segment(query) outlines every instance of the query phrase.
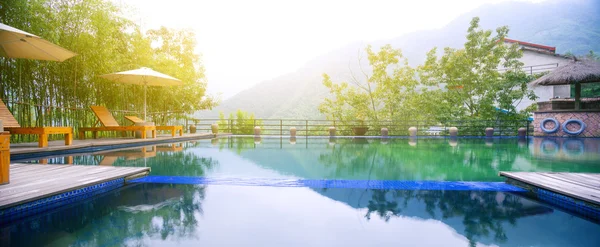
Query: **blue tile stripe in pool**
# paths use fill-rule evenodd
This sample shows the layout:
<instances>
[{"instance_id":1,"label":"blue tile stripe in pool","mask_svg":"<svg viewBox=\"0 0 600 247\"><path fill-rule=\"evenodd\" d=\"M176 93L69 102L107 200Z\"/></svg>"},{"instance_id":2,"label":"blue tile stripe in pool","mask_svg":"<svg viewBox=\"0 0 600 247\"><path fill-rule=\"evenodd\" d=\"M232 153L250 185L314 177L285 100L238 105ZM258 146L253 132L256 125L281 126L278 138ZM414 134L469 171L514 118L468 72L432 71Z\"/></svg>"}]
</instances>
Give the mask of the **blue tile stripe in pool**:
<instances>
[{"instance_id":1,"label":"blue tile stripe in pool","mask_svg":"<svg viewBox=\"0 0 600 247\"><path fill-rule=\"evenodd\" d=\"M77 201L84 199L109 191L120 187L124 185L124 178L117 179L74 190L48 197L11 207L6 209L0 210L0 222L5 223L21 218L47 211L61 206L68 205Z\"/></svg>"},{"instance_id":2,"label":"blue tile stripe in pool","mask_svg":"<svg viewBox=\"0 0 600 247\"><path fill-rule=\"evenodd\" d=\"M147 176L142 178L128 181L132 183L157 183L180 184L195 184L218 185L253 186L288 187L332 188L375 189L423 190L427 190L490 191L519 192L523 192L527 190L501 182L473 182L451 181L406 181L384 180L333 180L287 179L265 178L214 178L196 177L174 176Z\"/></svg>"}]
</instances>

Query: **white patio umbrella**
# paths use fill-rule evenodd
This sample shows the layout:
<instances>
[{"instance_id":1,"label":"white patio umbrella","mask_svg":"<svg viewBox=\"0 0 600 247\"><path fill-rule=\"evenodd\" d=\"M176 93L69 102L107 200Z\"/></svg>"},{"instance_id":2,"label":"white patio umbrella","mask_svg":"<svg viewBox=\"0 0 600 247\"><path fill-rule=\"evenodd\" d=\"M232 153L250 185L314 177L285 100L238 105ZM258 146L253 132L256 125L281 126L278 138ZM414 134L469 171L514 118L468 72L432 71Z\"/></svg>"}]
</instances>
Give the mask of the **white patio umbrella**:
<instances>
[{"instance_id":1,"label":"white patio umbrella","mask_svg":"<svg viewBox=\"0 0 600 247\"><path fill-rule=\"evenodd\" d=\"M52 43L37 36L1 23L0 24L0 56L12 58L21 58L39 60L48 60L61 62L74 56L77 54Z\"/></svg>"},{"instance_id":2,"label":"white patio umbrella","mask_svg":"<svg viewBox=\"0 0 600 247\"><path fill-rule=\"evenodd\" d=\"M116 82L127 84L144 85L144 120L146 120L146 96L147 86L170 86L179 85L183 84L181 80L159 72L152 70L152 69L143 67L139 69L120 72L109 74L101 75L100 77Z\"/></svg>"}]
</instances>

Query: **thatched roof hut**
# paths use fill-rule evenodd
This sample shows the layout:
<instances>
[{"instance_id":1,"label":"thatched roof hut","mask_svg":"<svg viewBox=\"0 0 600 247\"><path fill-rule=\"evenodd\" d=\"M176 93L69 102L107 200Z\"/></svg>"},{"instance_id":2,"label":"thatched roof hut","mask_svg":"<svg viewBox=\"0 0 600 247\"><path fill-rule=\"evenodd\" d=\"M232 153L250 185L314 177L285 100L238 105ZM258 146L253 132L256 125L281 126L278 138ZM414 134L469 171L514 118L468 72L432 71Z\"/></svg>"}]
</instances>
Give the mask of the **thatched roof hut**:
<instances>
[{"instance_id":1,"label":"thatched roof hut","mask_svg":"<svg viewBox=\"0 0 600 247\"><path fill-rule=\"evenodd\" d=\"M580 59L574 58L574 60L560 67L530 83L531 86L547 86L575 84L575 109L577 110L581 109L581 83L585 83L600 82L600 62L588 59Z\"/></svg>"},{"instance_id":2,"label":"thatched roof hut","mask_svg":"<svg viewBox=\"0 0 600 247\"><path fill-rule=\"evenodd\" d=\"M530 83L533 86L546 86L563 85L581 83L600 82L600 62L587 59L575 59L560 67Z\"/></svg>"}]
</instances>

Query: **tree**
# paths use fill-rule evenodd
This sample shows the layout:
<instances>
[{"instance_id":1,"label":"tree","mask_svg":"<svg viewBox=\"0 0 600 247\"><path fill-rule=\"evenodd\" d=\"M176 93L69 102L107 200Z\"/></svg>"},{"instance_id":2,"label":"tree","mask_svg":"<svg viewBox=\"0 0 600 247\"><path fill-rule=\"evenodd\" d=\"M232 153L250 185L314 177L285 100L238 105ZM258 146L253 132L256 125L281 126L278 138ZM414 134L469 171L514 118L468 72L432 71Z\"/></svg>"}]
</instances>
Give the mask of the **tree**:
<instances>
[{"instance_id":1,"label":"tree","mask_svg":"<svg viewBox=\"0 0 600 247\"><path fill-rule=\"evenodd\" d=\"M403 58L401 50L397 49L393 49L390 45L385 45L377 52L373 51L371 45L366 48L369 64L372 69L371 74L367 73L360 65L360 76L356 76L353 72L350 82L333 83L329 75L323 74L323 83L328 89L333 98L327 98L320 104L319 109L321 113L325 114L328 119L345 122L357 120L360 122L367 121L390 120L402 116L401 106L408 97L413 94L418 83L416 79L415 70L408 65L408 61Z\"/></svg>"},{"instance_id":2,"label":"tree","mask_svg":"<svg viewBox=\"0 0 600 247\"><path fill-rule=\"evenodd\" d=\"M581 96L584 97L599 97L600 95L600 83L585 83L587 84L582 84L581 92ZM600 62L600 55L597 54L590 50L582 59L587 59L594 60ZM573 84L571 87L571 95L575 95L575 89Z\"/></svg>"},{"instance_id":3,"label":"tree","mask_svg":"<svg viewBox=\"0 0 600 247\"><path fill-rule=\"evenodd\" d=\"M589 59L593 60L600 61L600 55L596 54L594 51L590 50L588 54L586 54L586 58Z\"/></svg>"},{"instance_id":4,"label":"tree","mask_svg":"<svg viewBox=\"0 0 600 247\"><path fill-rule=\"evenodd\" d=\"M204 68L200 61L200 56L194 53L196 45L195 35L192 31L170 29L165 27L159 29L147 31L150 42L157 47L152 49L152 55L151 66L157 68L161 68L161 72L171 75L183 81L183 86L172 87L168 88L150 88L150 92L149 97L161 98L162 100L153 102L153 108L157 111L167 113L162 115L162 123L176 114L185 113L192 113L200 109L210 109L216 105L216 101L211 97L205 95L207 84L204 74Z\"/></svg>"},{"instance_id":5,"label":"tree","mask_svg":"<svg viewBox=\"0 0 600 247\"><path fill-rule=\"evenodd\" d=\"M535 95L526 85L532 79L521 70L523 64L518 59L523 55L516 44L508 45L503 42L509 30L506 26L497 28L494 37L491 30L482 30L479 26L479 18L475 17L471 22L467 35L467 41L462 49L445 48L442 56L438 60L435 47L428 53L425 64L419 67L419 72L421 83L434 89L425 89L424 92L432 91L436 98L431 99L438 108L434 111L440 120L459 119L463 118L476 119L492 119L507 116L498 112L498 108L506 110L513 116L517 114L515 104L524 98L535 99ZM503 68L503 72L499 71L498 68Z\"/></svg>"},{"instance_id":6,"label":"tree","mask_svg":"<svg viewBox=\"0 0 600 247\"><path fill-rule=\"evenodd\" d=\"M207 84L200 56L194 52L196 42L194 34L190 31L161 28L143 33L140 27L133 22L124 18L120 8L111 1L105 0L43 0L21 1L0 1L0 22L40 36L50 41L77 53L79 55L60 63L0 57L0 98L5 102L22 126L91 126L96 119L89 109L89 105L103 105L117 113L117 119L121 119L122 111L129 111L128 114L133 115L143 110L143 97L133 97L142 93L143 87L114 83L98 77L98 75L143 67L149 67L181 79L185 84L180 87L148 89L148 110L157 124L164 124L169 120L203 109L212 108L217 102L211 97L206 95L205 89Z\"/></svg>"},{"instance_id":7,"label":"tree","mask_svg":"<svg viewBox=\"0 0 600 247\"><path fill-rule=\"evenodd\" d=\"M334 83L328 74L323 74L323 83L329 90L332 97L324 100L319 107L320 112L326 115L328 119L346 122L356 121L407 120L425 120L442 121L464 119L524 119L528 114L524 112L517 113L515 105L524 98L535 99L535 95L526 85L533 79L521 70L523 64L518 60L522 55L517 44L507 45L503 41L509 31L507 27L498 27L494 36L491 30L482 30L479 26L479 18L473 18L467 33L467 41L462 49L445 48L442 56L438 58L436 47L426 54L426 63L416 68L411 68L399 49L394 49L389 45L385 45L376 53L369 45L366 49L371 72L367 73L360 65L359 78L353 72L350 82Z\"/></svg>"}]
</instances>

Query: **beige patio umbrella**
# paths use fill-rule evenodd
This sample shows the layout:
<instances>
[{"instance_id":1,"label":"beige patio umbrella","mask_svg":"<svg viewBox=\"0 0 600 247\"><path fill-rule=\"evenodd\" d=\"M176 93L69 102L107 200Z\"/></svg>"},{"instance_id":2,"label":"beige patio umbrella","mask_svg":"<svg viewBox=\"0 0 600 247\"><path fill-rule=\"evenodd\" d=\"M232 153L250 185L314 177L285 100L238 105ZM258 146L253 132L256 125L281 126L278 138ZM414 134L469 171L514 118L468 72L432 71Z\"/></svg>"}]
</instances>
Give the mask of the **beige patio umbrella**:
<instances>
[{"instance_id":1,"label":"beige patio umbrella","mask_svg":"<svg viewBox=\"0 0 600 247\"><path fill-rule=\"evenodd\" d=\"M77 54L54 44L37 36L1 23L0 24L0 57L32 59L37 60L48 60L61 62L74 56ZM0 120L0 127L2 124L2 120ZM10 170L8 174L10 175Z\"/></svg>"},{"instance_id":2,"label":"beige patio umbrella","mask_svg":"<svg viewBox=\"0 0 600 247\"><path fill-rule=\"evenodd\" d=\"M149 68L143 67L139 69L120 72L109 74L101 75L100 77L116 82L127 84L144 85L144 120L146 120L146 109L147 105L146 100L146 96L147 86L172 86L179 85L183 84L181 80L159 72L153 70Z\"/></svg>"},{"instance_id":3,"label":"beige patio umbrella","mask_svg":"<svg viewBox=\"0 0 600 247\"><path fill-rule=\"evenodd\" d=\"M39 60L48 60L61 62L74 56L77 54L52 43L37 36L1 23L0 24L0 56L12 58L21 58Z\"/></svg>"},{"instance_id":4,"label":"beige patio umbrella","mask_svg":"<svg viewBox=\"0 0 600 247\"><path fill-rule=\"evenodd\" d=\"M566 64L559 67L548 74L541 77L531 82L530 85L535 86L545 86L564 85L575 84L575 108L580 110L581 83L589 83L600 82L600 63L589 59L579 59L575 58Z\"/></svg>"}]
</instances>

